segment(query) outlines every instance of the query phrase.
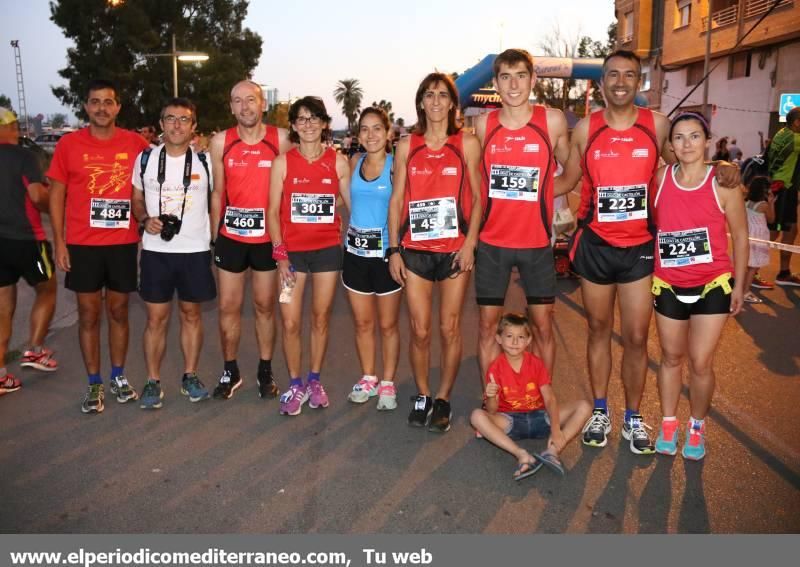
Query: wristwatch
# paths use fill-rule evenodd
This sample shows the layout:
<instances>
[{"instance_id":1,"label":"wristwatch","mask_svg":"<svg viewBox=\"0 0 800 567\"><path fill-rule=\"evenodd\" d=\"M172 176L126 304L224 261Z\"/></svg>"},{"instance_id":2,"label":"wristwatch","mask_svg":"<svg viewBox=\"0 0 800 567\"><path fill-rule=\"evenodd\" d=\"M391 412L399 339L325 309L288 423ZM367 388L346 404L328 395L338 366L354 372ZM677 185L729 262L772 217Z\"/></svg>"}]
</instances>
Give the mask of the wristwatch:
<instances>
[{"instance_id":1,"label":"wristwatch","mask_svg":"<svg viewBox=\"0 0 800 567\"><path fill-rule=\"evenodd\" d=\"M394 254L400 252L400 247L398 246L396 247L387 247L386 252L386 258L388 258Z\"/></svg>"}]
</instances>

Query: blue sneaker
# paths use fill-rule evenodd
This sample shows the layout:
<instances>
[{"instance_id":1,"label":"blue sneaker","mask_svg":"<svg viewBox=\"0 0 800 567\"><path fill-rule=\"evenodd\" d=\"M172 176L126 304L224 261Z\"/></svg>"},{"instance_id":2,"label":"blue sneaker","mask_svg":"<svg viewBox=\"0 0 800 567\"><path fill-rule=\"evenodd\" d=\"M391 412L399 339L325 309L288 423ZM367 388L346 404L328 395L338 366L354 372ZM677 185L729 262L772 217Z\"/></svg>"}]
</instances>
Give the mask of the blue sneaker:
<instances>
[{"instance_id":1,"label":"blue sneaker","mask_svg":"<svg viewBox=\"0 0 800 567\"><path fill-rule=\"evenodd\" d=\"M140 399L140 408L145 409L157 409L162 407L162 400L164 395L159 382L152 381L148 380L143 389Z\"/></svg>"},{"instance_id":2,"label":"blue sneaker","mask_svg":"<svg viewBox=\"0 0 800 567\"><path fill-rule=\"evenodd\" d=\"M687 437L682 449L682 455L685 459L698 461L704 458L705 454L705 424L692 426L690 421L690 425L687 431Z\"/></svg>"},{"instance_id":3,"label":"blue sneaker","mask_svg":"<svg viewBox=\"0 0 800 567\"><path fill-rule=\"evenodd\" d=\"M655 444L655 449L657 453L672 456L676 455L679 430L679 424L677 420L670 421L663 421Z\"/></svg>"},{"instance_id":4,"label":"blue sneaker","mask_svg":"<svg viewBox=\"0 0 800 567\"><path fill-rule=\"evenodd\" d=\"M190 402L197 402L208 399L210 395L208 391L194 372L190 374L184 374L181 386L181 394L189 397Z\"/></svg>"}]
</instances>

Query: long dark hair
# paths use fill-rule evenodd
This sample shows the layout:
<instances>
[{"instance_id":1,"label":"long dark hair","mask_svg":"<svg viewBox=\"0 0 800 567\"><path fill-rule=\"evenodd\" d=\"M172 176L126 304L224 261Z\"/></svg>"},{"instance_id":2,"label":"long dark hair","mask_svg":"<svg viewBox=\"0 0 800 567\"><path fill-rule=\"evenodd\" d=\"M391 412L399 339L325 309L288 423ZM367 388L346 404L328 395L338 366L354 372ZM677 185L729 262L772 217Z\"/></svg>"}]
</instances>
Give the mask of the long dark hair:
<instances>
[{"instance_id":1,"label":"long dark hair","mask_svg":"<svg viewBox=\"0 0 800 567\"><path fill-rule=\"evenodd\" d=\"M453 106L448 113L448 121L447 134L450 135L456 134L461 129L456 120L456 116L459 104L459 96L458 91L451 77L443 73L435 72L426 76L420 84L416 93L415 100L417 119L416 134L424 135L427 129L427 121L424 110L422 107L422 101L426 91L435 84L440 82L445 85L449 93Z\"/></svg>"},{"instance_id":2,"label":"long dark hair","mask_svg":"<svg viewBox=\"0 0 800 567\"><path fill-rule=\"evenodd\" d=\"M748 190L746 200L753 202L767 201L767 196L770 186L770 179L764 176L757 176L751 180L747 188Z\"/></svg>"}]
</instances>

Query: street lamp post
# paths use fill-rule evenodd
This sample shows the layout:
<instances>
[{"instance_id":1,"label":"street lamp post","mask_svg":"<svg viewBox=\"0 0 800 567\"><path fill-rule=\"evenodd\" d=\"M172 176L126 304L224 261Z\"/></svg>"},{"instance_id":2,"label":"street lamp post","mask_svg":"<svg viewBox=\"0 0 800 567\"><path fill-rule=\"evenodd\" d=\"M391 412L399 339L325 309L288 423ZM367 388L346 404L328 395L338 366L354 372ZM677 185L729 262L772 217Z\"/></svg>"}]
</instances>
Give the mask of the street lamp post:
<instances>
[{"instance_id":1,"label":"street lamp post","mask_svg":"<svg viewBox=\"0 0 800 567\"><path fill-rule=\"evenodd\" d=\"M209 54L202 52L198 52L178 51L176 45L176 38L174 32L172 35L172 51L169 53L147 54L143 54L143 57L172 57L173 85L173 96L178 98L178 60L186 62L201 62L209 59Z\"/></svg>"}]
</instances>

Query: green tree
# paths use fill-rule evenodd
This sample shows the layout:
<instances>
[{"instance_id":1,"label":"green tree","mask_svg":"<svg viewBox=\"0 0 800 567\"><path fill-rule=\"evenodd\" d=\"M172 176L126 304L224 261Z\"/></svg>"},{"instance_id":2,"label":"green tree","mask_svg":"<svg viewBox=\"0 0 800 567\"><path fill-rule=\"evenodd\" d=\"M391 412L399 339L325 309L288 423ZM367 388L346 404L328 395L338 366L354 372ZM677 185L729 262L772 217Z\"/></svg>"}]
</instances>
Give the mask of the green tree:
<instances>
[{"instance_id":1,"label":"green tree","mask_svg":"<svg viewBox=\"0 0 800 567\"><path fill-rule=\"evenodd\" d=\"M363 92L357 79L345 79L339 81L333 93L336 102L342 106L342 114L347 118L348 124L348 128L351 132L355 130L357 113L358 114L363 96Z\"/></svg>"},{"instance_id":2,"label":"green tree","mask_svg":"<svg viewBox=\"0 0 800 567\"><path fill-rule=\"evenodd\" d=\"M172 33L177 39L177 48L182 51L201 51L210 55L207 62L195 64L179 63L179 95L189 97L197 104L200 129L204 131L224 128L232 122L228 104L230 88L238 80L249 78L262 52L262 39L258 34L242 26L248 7L248 0L142 0L112 3L105 0L55 0L50 3L52 20L74 44L67 52L67 66L58 73L68 83L52 89L62 103L74 109L81 119L87 118L82 108L88 83L94 78L107 78L118 85L122 108L118 121L122 126L133 127L157 122L162 104L172 96L172 57L144 57L145 54L163 54L172 52Z\"/></svg>"},{"instance_id":3,"label":"green tree","mask_svg":"<svg viewBox=\"0 0 800 567\"><path fill-rule=\"evenodd\" d=\"M0 107L4 107L8 109L13 110L12 104L10 98L8 97L4 94L0 94Z\"/></svg>"},{"instance_id":4,"label":"green tree","mask_svg":"<svg viewBox=\"0 0 800 567\"><path fill-rule=\"evenodd\" d=\"M394 123L395 117L394 113L392 109L392 103L383 99L380 100L382 101L378 102L373 101L372 106L374 107L383 109L386 113L389 119L390 123Z\"/></svg>"},{"instance_id":5,"label":"green tree","mask_svg":"<svg viewBox=\"0 0 800 567\"><path fill-rule=\"evenodd\" d=\"M593 39L587 36L582 37L579 43L578 50L579 57L586 58L604 58L613 51L616 47L617 22L616 21L609 25L607 32L607 39L605 43ZM597 104L603 104L603 99L598 85L593 81L592 99Z\"/></svg>"},{"instance_id":6,"label":"green tree","mask_svg":"<svg viewBox=\"0 0 800 567\"><path fill-rule=\"evenodd\" d=\"M67 115L63 113L55 113L50 116L50 124L51 128L59 129L63 127L67 124Z\"/></svg>"},{"instance_id":7,"label":"green tree","mask_svg":"<svg viewBox=\"0 0 800 567\"><path fill-rule=\"evenodd\" d=\"M266 123L274 126L288 129L290 125L288 117L289 103L287 102L279 102L271 107L266 114Z\"/></svg>"}]
</instances>

